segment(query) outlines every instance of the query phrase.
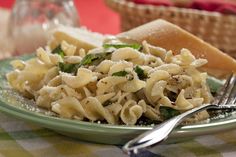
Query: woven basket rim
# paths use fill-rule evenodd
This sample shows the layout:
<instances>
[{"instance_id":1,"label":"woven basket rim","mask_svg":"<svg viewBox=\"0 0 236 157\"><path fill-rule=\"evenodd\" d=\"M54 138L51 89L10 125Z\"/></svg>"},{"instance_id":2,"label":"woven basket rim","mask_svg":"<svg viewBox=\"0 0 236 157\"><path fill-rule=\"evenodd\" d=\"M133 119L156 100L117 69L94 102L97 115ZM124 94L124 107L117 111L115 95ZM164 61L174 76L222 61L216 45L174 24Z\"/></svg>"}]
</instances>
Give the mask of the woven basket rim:
<instances>
[{"instance_id":1,"label":"woven basket rim","mask_svg":"<svg viewBox=\"0 0 236 157\"><path fill-rule=\"evenodd\" d=\"M211 11L213 12L208 11L195 9L189 8L181 8L173 6L157 6L149 4L138 4L131 1L123 0L105 0L108 6L112 8L113 10L122 14L128 11L127 8L141 11L151 10L149 11L160 10L166 10L176 12L187 13L185 14L189 13L197 15L200 15L212 17L217 17L217 18L221 17L234 18L236 19L236 16L234 15L224 14L217 12ZM118 6L120 7L115 7L115 3ZM236 24L236 21L235 22Z\"/></svg>"},{"instance_id":2,"label":"woven basket rim","mask_svg":"<svg viewBox=\"0 0 236 157\"><path fill-rule=\"evenodd\" d=\"M181 8L173 6L159 6L147 4L137 4L131 1L125 0L105 0L106 5L112 9L120 14L121 21L121 26L124 30L131 29L134 27L138 26L147 22L152 21L156 19L163 19L171 22L182 27L192 33L215 46L230 54L236 58L235 32L236 20L236 15L223 14L218 12L213 12L188 8ZM199 27L194 27L200 25L198 26L203 26L202 29ZM208 29L211 31L206 31Z\"/></svg>"}]
</instances>

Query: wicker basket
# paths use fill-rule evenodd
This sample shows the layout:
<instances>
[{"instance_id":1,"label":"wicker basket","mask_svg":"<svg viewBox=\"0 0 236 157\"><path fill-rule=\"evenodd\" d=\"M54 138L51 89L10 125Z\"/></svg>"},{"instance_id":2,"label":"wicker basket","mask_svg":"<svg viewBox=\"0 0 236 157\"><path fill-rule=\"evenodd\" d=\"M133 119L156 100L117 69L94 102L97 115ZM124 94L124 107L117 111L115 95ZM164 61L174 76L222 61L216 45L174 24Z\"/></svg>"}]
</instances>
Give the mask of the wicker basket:
<instances>
[{"instance_id":1,"label":"wicker basket","mask_svg":"<svg viewBox=\"0 0 236 157\"><path fill-rule=\"evenodd\" d=\"M215 12L211 12L192 9L159 6L147 5L136 4L130 1L124 0L105 0L106 4L111 8L119 13L121 18L121 27L122 31L125 31L153 20L160 18L164 19L173 23L192 33L232 56L236 58L236 16L230 15L225 15Z\"/></svg>"}]
</instances>

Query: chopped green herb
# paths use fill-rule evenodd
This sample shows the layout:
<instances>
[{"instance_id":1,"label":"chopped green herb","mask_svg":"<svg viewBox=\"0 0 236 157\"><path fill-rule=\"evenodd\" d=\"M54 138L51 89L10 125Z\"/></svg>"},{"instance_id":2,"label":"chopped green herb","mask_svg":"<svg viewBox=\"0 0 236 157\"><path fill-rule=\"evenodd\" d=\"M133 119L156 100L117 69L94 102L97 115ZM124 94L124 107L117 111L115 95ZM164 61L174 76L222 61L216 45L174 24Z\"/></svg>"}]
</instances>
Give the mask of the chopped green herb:
<instances>
[{"instance_id":1,"label":"chopped green herb","mask_svg":"<svg viewBox=\"0 0 236 157\"><path fill-rule=\"evenodd\" d=\"M105 52L105 53L89 54L84 57L80 63L80 66L85 65L92 65L90 64L94 65L97 65L102 62L102 61L106 59L110 59L111 57L111 53L113 52Z\"/></svg>"},{"instance_id":2,"label":"chopped green herb","mask_svg":"<svg viewBox=\"0 0 236 157\"><path fill-rule=\"evenodd\" d=\"M54 49L52 50L52 54L57 54L61 56L63 58L65 55L64 51L61 49L61 45L59 45Z\"/></svg>"},{"instance_id":3,"label":"chopped green herb","mask_svg":"<svg viewBox=\"0 0 236 157\"><path fill-rule=\"evenodd\" d=\"M86 55L82 60L81 62L77 64L73 64L65 63L60 62L58 66L59 66L60 71L70 73L76 74L75 73L78 71L76 70L82 66L87 65L97 65L102 62L102 61L106 59L110 59L111 55L112 52L104 52L106 53L90 54Z\"/></svg>"},{"instance_id":4,"label":"chopped green herb","mask_svg":"<svg viewBox=\"0 0 236 157\"><path fill-rule=\"evenodd\" d=\"M68 64L60 62L59 61L59 66L58 64L60 71L68 73L74 73L75 74L78 68L77 69L78 65L79 64L69 64L68 62Z\"/></svg>"},{"instance_id":5,"label":"chopped green herb","mask_svg":"<svg viewBox=\"0 0 236 157\"><path fill-rule=\"evenodd\" d=\"M180 114L180 112L179 111L169 107L164 106L160 106L159 111L160 109L160 113L163 119L166 120L171 118Z\"/></svg>"},{"instance_id":6,"label":"chopped green herb","mask_svg":"<svg viewBox=\"0 0 236 157\"><path fill-rule=\"evenodd\" d=\"M127 75L129 73L125 71L119 71L114 73L113 72L112 76L119 76L123 77Z\"/></svg>"},{"instance_id":7,"label":"chopped green herb","mask_svg":"<svg viewBox=\"0 0 236 157\"><path fill-rule=\"evenodd\" d=\"M134 70L137 74L139 78L139 79L143 80L147 78L147 73L146 75L144 71L141 67L137 66L134 68Z\"/></svg>"},{"instance_id":8,"label":"chopped green herb","mask_svg":"<svg viewBox=\"0 0 236 157\"><path fill-rule=\"evenodd\" d=\"M106 48L116 48L116 49L128 47L138 50L139 50L143 47L141 45L137 44L104 44L103 47Z\"/></svg>"},{"instance_id":9,"label":"chopped green herb","mask_svg":"<svg viewBox=\"0 0 236 157\"><path fill-rule=\"evenodd\" d=\"M97 59L97 57L93 54L89 54L85 56L80 63L80 65L87 65L92 63L92 61Z\"/></svg>"}]
</instances>

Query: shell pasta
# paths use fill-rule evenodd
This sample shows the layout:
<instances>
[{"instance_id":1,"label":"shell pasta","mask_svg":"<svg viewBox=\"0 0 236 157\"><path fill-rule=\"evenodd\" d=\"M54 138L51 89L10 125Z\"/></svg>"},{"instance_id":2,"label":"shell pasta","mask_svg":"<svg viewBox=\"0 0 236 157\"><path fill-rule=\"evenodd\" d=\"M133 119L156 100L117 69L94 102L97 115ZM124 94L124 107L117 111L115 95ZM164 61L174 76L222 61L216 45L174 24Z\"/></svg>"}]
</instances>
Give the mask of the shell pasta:
<instances>
[{"instance_id":1,"label":"shell pasta","mask_svg":"<svg viewBox=\"0 0 236 157\"><path fill-rule=\"evenodd\" d=\"M14 70L7 74L7 79L10 85L26 97L34 99L37 105L57 113L60 117L78 120L82 120L96 122L100 121L111 124L119 124L136 125L138 121L144 117L147 119L155 121L161 121L165 120L164 109L178 114L185 111L209 102L213 99L206 82L207 73L201 72L197 69L208 62L204 59L196 59L189 50L183 48L178 55L173 55L172 51L151 45L145 41L140 45L123 43L117 39L106 41L103 46L87 50L68 43L67 41L62 41L55 49L45 48L39 48L36 52L36 57L26 61L16 60L11 62ZM203 111L195 118L208 118L207 112Z\"/></svg>"}]
</instances>

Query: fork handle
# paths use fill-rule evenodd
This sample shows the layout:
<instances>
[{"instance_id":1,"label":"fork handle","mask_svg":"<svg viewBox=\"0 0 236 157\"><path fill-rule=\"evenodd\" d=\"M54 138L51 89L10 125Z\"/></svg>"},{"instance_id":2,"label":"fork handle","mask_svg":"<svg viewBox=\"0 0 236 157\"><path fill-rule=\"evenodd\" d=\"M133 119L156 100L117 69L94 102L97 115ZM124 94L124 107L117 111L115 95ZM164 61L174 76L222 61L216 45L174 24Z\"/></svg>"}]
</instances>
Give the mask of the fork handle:
<instances>
[{"instance_id":1,"label":"fork handle","mask_svg":"<svg viewBox=\"0 0 236 157\"><path fill-rule=\"evenodd\" d=\"M215 109L222 108L236 108L236 105L232 104L223 105L219 106L214 104L205 104L187 111L164 122L159 125L158 125L151 130L146 132L145 132L127 143L124 145L123 150L127 153L137 153L139 150L158 144L166 139L167 139L168 136L177 125L182 122L185 118L190 116L196 113L209 108L217 108Z\"/></svg>"}]
</instances>

